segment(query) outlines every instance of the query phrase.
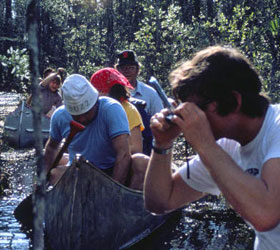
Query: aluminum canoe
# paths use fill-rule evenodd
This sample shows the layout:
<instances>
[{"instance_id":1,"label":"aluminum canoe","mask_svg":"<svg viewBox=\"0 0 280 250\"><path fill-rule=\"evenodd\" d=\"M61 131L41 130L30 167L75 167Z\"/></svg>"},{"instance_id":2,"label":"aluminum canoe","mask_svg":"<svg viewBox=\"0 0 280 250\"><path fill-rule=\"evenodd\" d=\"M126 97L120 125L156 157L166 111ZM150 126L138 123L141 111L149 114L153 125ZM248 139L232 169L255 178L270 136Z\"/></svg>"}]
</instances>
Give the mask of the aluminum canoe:
<instances>
[{"instance_id":1,"label":"aluminum canoe","mask_svg":"<svg viewBox=\"0 0 280 250\"><path fill-rule=\"evenodd\" d=\"M23 101L15 110L7 115L5 119L4 126L4 141L10 146L16 149L29 148L34 147L35 143L35 139L33 123L33 116L32 111ZM50 124L50 119L42 115L42 126L41 133L44 144L48 138L49 134Z\"/></svg>"},{"instance_id":2,"label":"aluminum canoe","mask_svg":"<svg viewBox=\"0 0 280 250\"><path fill-rule=\"evenodd\" d=\"M81 250L85 249L106 250L126 249L149 235L167 221L171 214L156 216L146 211L144 205L142 192L130 189L118 183L81 157L74 162L51 190L47 191L45 223L46 234L50 245L52 249L67 250Z\"/></svg>"}]
</instances>

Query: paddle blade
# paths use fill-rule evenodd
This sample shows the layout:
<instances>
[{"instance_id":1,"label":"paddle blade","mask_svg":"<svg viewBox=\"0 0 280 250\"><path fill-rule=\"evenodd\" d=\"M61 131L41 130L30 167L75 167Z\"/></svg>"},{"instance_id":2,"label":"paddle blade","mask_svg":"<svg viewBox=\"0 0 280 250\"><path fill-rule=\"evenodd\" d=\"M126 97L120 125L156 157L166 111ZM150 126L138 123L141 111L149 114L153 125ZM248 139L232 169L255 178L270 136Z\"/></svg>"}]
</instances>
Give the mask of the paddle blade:
<instances>
[{"instance_id":1,"label":"paddle blade","mask_svg":"<svg viewBox=\"0 0 280 250\"><path fill-rule=\"evenodd\" d=\"M32 194L28 196L23 200L21 202L16 208L14 211L14 215L17 220L23 224L21 225L23 225L28 228L32 228L33 224L33 209L32 198Z\"/></svg>"}]
</instances>

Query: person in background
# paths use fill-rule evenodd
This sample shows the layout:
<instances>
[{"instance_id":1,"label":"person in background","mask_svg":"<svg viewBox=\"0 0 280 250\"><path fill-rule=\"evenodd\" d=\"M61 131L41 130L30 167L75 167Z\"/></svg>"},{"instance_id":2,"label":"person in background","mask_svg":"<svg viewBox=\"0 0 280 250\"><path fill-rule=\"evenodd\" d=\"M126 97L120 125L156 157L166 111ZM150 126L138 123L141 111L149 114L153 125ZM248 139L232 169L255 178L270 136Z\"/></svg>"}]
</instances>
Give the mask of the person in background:
<instances>
[{"instance_id":1,"label":"person in background","mask_svg":"<svg viewBox=\"0 0 280 250\"><path fill-rule=\"evenodd\" d=\"M140 64L138 60L137 56L134 51L129 50L125 50L117 55L117 62L115 68L125 76L133 87L135 88L131 90L131 96L145 101L146 102L146 106L145 110L149 116L153 116L155 113L160 112L163 108L163 104L160 98L155 89L140 81L137 78L140 71Z\"/></svg>"},{"instance_id":2,"label":"person in background","mask_svg":"<svg viewBox=\"0 0 280 250\"><path fill-rule=\"evenodd\" d=\"M121 103L127 115L129 126L130 131L129 142L131 154L138 153L142 153L143 151L142 133L141 133L144 129L144 127L141 116L138 111L136 107L132 104L129 101L130 94L128 89L134 89L129 82L121 73L116 70L112 68L105 68L100 70L99 70L91 76L90 81L97 90L99 91L100 95L105 95L111 97L115 99Z\"/></svg>"},{"instance_id":3,"label":"person in background","mask_svg":"<svg viewBox=\"0 0 280 250\"><path fill-rule=\"evenodd\" d=\"M128 79L130 83L135 89L130 90L132 97L142 100L146 102L145 110L148 116L148 122L155 113L160 112L164 108L161 100L155 89L142 82L137 79L140 71L140 64L137 56L135 52L131 50L125 50L117 55L117 62L115 68L120 72ZM144 142L143 140L144 146L144 150L147 155L150 155L151 150L152 136L150 129L146 126L146 122L144 122L146 129L143 132ZM143 121L147 118L142 117Z\"/></svg>"},{"instance_id":4,"label":"person in background","mask_svg":"<svg viewBox=\"0 0 280 250\"><path fill-rule=\"evenodd\" d=\"M43 71L43 78L40 77L39 80L40 82L44 80L43 79L47 78L48 75L52 73L55 73L55 70L52 68L49 67L47 68ZM32 95L29 95L27 99L26 104L29 106L31 106L32 102Z\"/></svg>"},{"instance_id":5,"label":"person in background","mask_svg":"<svg viewBox=\"0 0 280 250\"><path fill-rule=\"evenodd\" d=\"M61 74L62 76L65 70L61 68L60 67L56 73L53 68L48 68L44 70L43 74L43 78L40 83L39 85L39 89L42 96L42 112L46 117L50 118L56 108L62 105L62 98L60 93L59 92L59 88L61 84L62 81ZM28 99L27 104L30 105L32 104L32 97L31 95Z\"/></svg>"},{"instance_id":6,"label":"person in background","mask_svg":"<svg viewBox=\"0 0 280 250\"><path fill-rule=\"evenodd\" d=\"M64 104L56 110L51 118L50 129L50 135L46 144L44 157L46 170L48 172L54 160L62 140L68 136L70 129L70 121L74 120L84 125L85 129L76 135L68 147L69 157L69 162L65 165L60 165L51 171L50 183L54 184L71 164L76 154L80 154L87 160L119 182L135 189L142 189L145 171L145 169L140 169L140 164L143 160L138 157L132 157L129 148L129 129L127 117L123 108L119 102L111 98L104 96L99 97L98 92L84 76L77 74L73 74L66 78L63 84L62 88Z\"/></svg>"},{"instance_id":7,"label":"person in background","mask_svg":"<svg viewBox=\"0 0 280 250\"><path fill-rule=\"evenodd\" d=\"M43 81L44 78L45 80L51 73L55 73L56 71L56 70L50 67L47 68L43 71L43 79L41 79L40 78L40 82Z\"/></svg>"},{"instance_id":8,"label":"person in background","mask_svg":"<svg viewBox=\"0 0 280 250\"><path fill-rule=\"evenodd\" d=\"M259 76L247 58L236 49L217 46L205 48L199 52L190 60L184 63L170 74L170 80L176 100L182 104L175 108L171 124L165 121L165 116L170 112L165 109L151 118L151 127L155 139L152 153L148 168L144 186L145 205L148 210L155 213L163 213L173 210L198 199L209 193L215 195L222 193L233 209L241 215L255 231L254 250L268 250L279 249L280 241L280 111L280 105L270 105L268 100L261 92L262 84ZM174 139L182 134L198 155L183 166L175 173L171 173L172 146Z\"/></svg>"},{"instance_id":9,"label":"person in background","mask_svg":"<svg viewBox=\"0 0 280 250\"><path fill-rule=\"evenodd\" d=\"M57 108L62 105L62 98L60 93L59 92L59 88L61 84L61 78L58 71L54 73L51 73L44 79L40 82L39 89L42 95L42 101L43 105L42 106L42 110L43 114L50 118L55 110Z\"/></svg>"}]
</instances>

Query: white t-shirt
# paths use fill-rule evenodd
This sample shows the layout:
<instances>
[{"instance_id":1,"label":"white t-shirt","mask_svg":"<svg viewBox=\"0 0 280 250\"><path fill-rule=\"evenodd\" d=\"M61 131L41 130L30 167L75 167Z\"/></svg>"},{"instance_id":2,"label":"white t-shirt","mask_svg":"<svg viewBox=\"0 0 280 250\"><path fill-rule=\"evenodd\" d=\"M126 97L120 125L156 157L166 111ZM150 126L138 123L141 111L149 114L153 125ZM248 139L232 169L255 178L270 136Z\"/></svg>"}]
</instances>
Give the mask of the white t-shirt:
<instances>
[{"instance_id":1,"label":"white t-shirt","mask_svg":"<svg viewBox=\"0 0 280 250\"><path fill-rule=\"evenodd\" d=\"M260 178L263 164L270 159L275 158L280 158L280 105L270 105L267 111L264 122L257 136L251 142L244 146L242 146L236 141L224 138L217 141L217 142L232 158L240 167L243 170L253 175L257 178ZM201 192L208 193L216 195L220 194L220 190L203 164L198 155L189 162L190 170L190 179L187 178L187 164L185 163L178 171L185 182L194 189ZM254 247L255 250L274 250L280 248L280 222L274 229L264 232L259 232L254 229L256 235Z\"/></svg>"}]
</instances>

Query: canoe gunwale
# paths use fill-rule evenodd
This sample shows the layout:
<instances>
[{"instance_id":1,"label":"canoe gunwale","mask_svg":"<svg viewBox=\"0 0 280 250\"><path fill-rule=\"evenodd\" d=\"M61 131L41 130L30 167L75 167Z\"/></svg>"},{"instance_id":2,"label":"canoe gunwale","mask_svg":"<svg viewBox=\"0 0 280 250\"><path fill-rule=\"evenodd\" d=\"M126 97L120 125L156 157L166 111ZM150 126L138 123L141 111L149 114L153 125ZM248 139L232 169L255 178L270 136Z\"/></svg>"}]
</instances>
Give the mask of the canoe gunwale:
<instances>
[{"instance_id":1,"label":"canoe gunwale","mask_svg":"<svg viewBox=\"0 0 280 250\"><path fill-rule=\"evenodd\" d=\"M65 174L69 171L70 171L71 167L74 167L78 169L81 164L85 163L95 170L97 172L102 175L103 175L104 178L108 179L116 185L134 194L141 195L143 194L143 192L138 190L132 189L124 185L123 185L112 178L112 177L108 175L103 171L96 167L87 160L81 156L80 155L76 155L76 157L71 166L67 167L66 171L64 173L59 179L47 192L51 192L59 183L62 179Z\"/></svg>"}]
</instances>

